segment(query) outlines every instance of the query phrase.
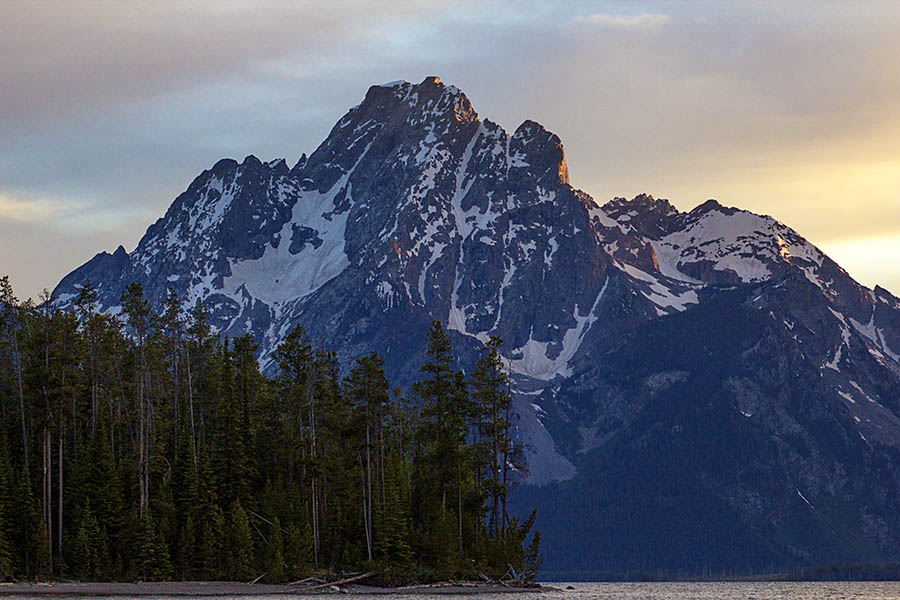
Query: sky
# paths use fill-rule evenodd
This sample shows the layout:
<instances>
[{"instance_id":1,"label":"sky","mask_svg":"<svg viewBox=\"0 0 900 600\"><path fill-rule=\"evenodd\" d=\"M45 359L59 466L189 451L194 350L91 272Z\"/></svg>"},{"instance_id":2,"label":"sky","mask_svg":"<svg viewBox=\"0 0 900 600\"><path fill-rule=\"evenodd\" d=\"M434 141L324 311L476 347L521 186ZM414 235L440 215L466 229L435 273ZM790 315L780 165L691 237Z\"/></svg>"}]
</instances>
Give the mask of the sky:
<instances>
[{"instance_id":1,"label":"sky","mask_svg":"<svg viewBox=\"0 0 900 600\"><path fill-rule=\"evenodd\" d=\"M369 85L400 79L416 82L431 74L464 90L478 112L512 131L526 118L536 120L563 139L572 183L600 202L649 192L687 211L707 199L777 217L822 249L867 287L879 284L900 296L900 9L894 1L600 2L343 2L236 2L232 1L152 2L67 2L3 0L0 4L0 275L9 274L20 298L34 297L101 250L133 249L145 231L194 177L223 157L294 160L313 151L347 109L361 101Z\"/></svg>"}]
</instances>

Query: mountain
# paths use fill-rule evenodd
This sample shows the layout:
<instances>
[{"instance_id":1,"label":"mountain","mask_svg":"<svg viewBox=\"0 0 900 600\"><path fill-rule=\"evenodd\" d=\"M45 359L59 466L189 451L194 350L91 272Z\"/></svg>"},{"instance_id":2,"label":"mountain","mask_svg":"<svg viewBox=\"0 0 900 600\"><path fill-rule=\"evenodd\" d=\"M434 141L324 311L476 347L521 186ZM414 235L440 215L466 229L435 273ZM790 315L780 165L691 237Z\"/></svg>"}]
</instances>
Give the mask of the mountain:
<instances>
[{"instance_id":1,"label":"mountain","mask_svg":"<svg viewBox=\"0 0 900 600\"><path fill-rule=\"evenodd\" d=\"M189 305L202 298L218 331L228 336L254 334L262 367L273 371L272 350L297 323L337 352L343 366L373 349L384 355L391 379L404 386L416 378L429 321L443 320L466 369L490 334L502 337L513 381L519 432L528 445L529 475L516 502L539 507L548 572L573 576L611 572L754 572L839 559L875 561L900 558L900 300L881 288L866 289L801 235L774 219L708 201L686 213L654 197L616 198L602 206L570 184L561 139L531 120L511 133L478 115L461 90L430 76L420 83L396 82L370 88L361 104L347 111L316 151L290 167L284 160L224 159L198 176L130 252L101 253L60 281L52 295L55 306L68 310L85 281L96 285L101 311L117 315L123 287L136 280L157 309L171 288Z\"/></svg>"}]
</instances>

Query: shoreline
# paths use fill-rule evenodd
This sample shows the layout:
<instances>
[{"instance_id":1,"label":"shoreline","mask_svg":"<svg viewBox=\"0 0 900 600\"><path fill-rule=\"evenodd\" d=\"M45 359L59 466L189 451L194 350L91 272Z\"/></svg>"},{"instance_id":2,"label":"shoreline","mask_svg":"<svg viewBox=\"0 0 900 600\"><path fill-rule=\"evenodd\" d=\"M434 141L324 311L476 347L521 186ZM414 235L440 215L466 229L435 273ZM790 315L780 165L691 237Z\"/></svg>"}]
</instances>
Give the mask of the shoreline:
<instances>
[{"instance_id":1,"label":"shoreline","mask_svg":"<svg viewBox=\"0 0 900 600\"><path fill-rule=\"evenodd\" d=\"M314 589L304 586L284 584L258 584L220 581L208 582L174 582L54 582L0 583L0 596L168 596L184 597L296 595L318 595L339 593L350 594L383 595L437 594L458 595L470 595L486 593L540 593L554 588L546 587L515 587L483 582L452 582L404 586L395 588L351 584Z\"/></svg>"}]
</instances>

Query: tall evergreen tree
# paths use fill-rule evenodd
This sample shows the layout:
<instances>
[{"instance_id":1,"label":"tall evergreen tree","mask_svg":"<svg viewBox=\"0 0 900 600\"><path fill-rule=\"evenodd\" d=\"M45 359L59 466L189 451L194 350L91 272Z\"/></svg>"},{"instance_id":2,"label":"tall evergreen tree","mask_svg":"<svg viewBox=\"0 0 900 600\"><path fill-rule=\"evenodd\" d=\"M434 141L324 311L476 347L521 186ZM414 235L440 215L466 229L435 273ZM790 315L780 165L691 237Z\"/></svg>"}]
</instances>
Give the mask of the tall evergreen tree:
<instances>
[{"instance_id":1,"label":"tall evergreen tree","mask_svg":"<svg viewBox=\"0 0 900 600\"><path fill-rule=\"evenodd\" d=\"M265 564L267 580L273 582L280 582L285 578L284 562L283 538L281 528L280 520L276 517L273 524L269 538L266 544L265 555Z\"/></svg>"},{"instance_id":2,"label":"tall evergreen tree","mask_svg":"<svg viewBox=\"0 0 900 600\"><path fill-rule=\"evenodd\" d=\"M227 565L227 578L237 580L245 580L251 577L253 565L253 540L248 517L239 500L236 500L232 506L229 518L229 527Z\"/></svg>"}]
</instances>

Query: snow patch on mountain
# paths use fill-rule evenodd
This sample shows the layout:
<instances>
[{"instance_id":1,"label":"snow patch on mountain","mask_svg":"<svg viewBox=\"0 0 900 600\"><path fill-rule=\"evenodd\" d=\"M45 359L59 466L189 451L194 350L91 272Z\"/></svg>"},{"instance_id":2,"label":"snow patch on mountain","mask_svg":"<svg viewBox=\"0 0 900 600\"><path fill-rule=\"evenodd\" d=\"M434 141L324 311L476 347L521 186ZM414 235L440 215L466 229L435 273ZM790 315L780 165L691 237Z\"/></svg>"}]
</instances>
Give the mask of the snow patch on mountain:
<instances>
[{"instance_id":1,"label":"snow patch on mountain","mask_svg":"<svg viewBox=\"0 0 900 600\"><path fill-rule=\"evenodd\" d=\"M350 176L371 148L371 141L363 151L352 168L343 174L327 193L322 194L314 190L303 191L293 207L291 219L284 224L279 234L277 243L266 246L263 256L256 260L229 261L231 275L224 280L223 288L233 294L242 286L256 298L270 305L298 299L309 295L344 271L350 263L345 251L345 232L349 210L336 212L335 197L346 189L348 197L352 200L352 184L348 183ZM316 233L316 243L305 243L298 253L291 253L292 239L295 228L308 228Z\"/></svg>"},{"instance_id":2,"label":"snow patch on mountain","mask_svg":"<svg viewBox=\"0 0 900 600\"><path fill-rule=\"evenodd\" d=\"M784 262L798 265L820 287L824 286L817 276L817 268L822 264L823 256L816 248L801 238L792 230L770 217L753 214L747 211L719 208L714 207L698 215L688 213L684 227L665 236L653 245L660 262L660 267L667 276L687 281L693 279L680 270L685 264L708 263L713 271L727 271L735 274L743 283L758 283L769 279L773 275L772 264Z\"/></svg>"},{"instance_id":3,"label":"snow patch on mountain","mask_svg":"<svg viewBox=\"0 0 900 600\"><path fill-rule=\"evenodd\" d=\"M547 353L549 343L535 340L531 335L524 345L512 351L510 355L509 367L514 372L530 376L536 379L548 381L560 376L565 377L571 376L572 372L568 363L578 350L586 332L597 319L595 311L607 288L609 280L607 279L598 294L590 310L585 315L581 315L576 304L573 316L576 322L575 326L567 330L563 337L562 348L556 358L550 358Z\"/></svg>"},{"instance_id":4,"label":"snow patch on mountain","mask_svg":"<svg viewBox=\"0 0 900 600\"><path fill-rule=\"evenodd\" d=\"M696 290L689 289L678 292L662 283L658 278L631 265L615 260L612 264L634 279L649 284L646 290L641 293L658 307L666 314L667 309L673 309L679 312L686 310L689 305L700 303Z\"/></svg>"}]
</instances>

